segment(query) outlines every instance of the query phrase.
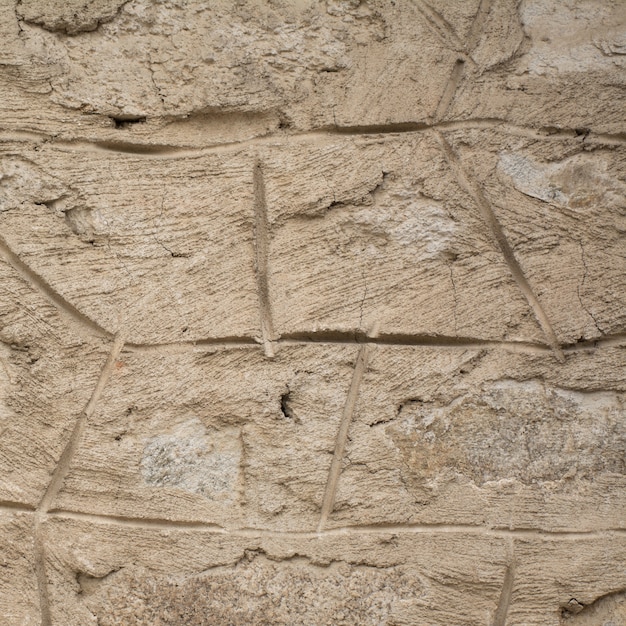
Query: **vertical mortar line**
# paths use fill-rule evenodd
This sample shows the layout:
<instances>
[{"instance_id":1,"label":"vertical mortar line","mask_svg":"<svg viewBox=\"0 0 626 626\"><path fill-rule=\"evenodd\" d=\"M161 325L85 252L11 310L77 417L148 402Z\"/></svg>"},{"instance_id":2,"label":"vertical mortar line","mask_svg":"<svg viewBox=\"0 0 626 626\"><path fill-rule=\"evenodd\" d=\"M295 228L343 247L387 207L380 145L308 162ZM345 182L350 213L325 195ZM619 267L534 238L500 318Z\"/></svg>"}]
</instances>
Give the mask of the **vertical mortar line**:
<instances>
[{"instance_id":1,"label":"vertical mortar line","mask_svg":"<svg viewBox=\"0 0 626 626\"><path fill-rule=\"evenodd\" d=\"M516 567L514 549L514 540L510 539L507 548L507 563L505 571L503 583L498 603L492 624L492 626L505 626L514 586L515 572Z\"/></svg>"},{"instance_id":2,"label":"vertical mortar line","mask_svg":"<svg viewBox=\"0 0 626 626\"><path fill-rule=\"evenodd\" d=\"M274 329L271 308L268 271L269 257L269 236L265 184L261 163L257 161L254 167L253 178L255 226L256 270L262 336L265 355L271 358L274 354L274 348L272 343L275 339Z\"/></svg>"},{"instance_id":3,"label":"vertical mortar line","mask_svg":"<svg viewBox=\"0 0 626 626\"><path fill-rule=\"evenodd\" d=\"M335 504L335 498L347 441L349 430L359 393L361 382L366 369L373 344L367 342L359 350L350 386L342 414L332 459L321 509L320 518L317 529L317 533L322 531ZM370 338L374 337L375 333L371 333Z\"/></svg>"},{"instance_id":4,"label":"vertical mortar line","mask_svg":"<svg viewBox=\"0 0 626 626\"><path fill-rule=\"evenodd\" d=\"M51 479L41 500L35 512L34 523L35 568L39 591L42 626L52 626L50 604L47 587L46 560L46 548L43 536L41 532L41 525L62 485L70 466L71 461L76 451L88 419L92 416L100 396L109 378L115 363L123 347L125 340L118 334L114 340L109 354L103 367L93 392L85 408L79 416L56 466Z\"/></svg>"},{"instance_id":5,"label":"vertical mortar line","mask_svg":"<svg viewBox=\"0 0 626 626\"><path fill-rule=\"evenodd\" d=\"M555 333L549 319L526 277L500 224L491 205L477 183L468 175L456 154L441 132L435 130L434 132L443 150L445 157L462 187L472 196L480 211L505 259L513 276L541 327L547 341L559 362L564 362L564 356Z\"/></svg>"}]
</instances>

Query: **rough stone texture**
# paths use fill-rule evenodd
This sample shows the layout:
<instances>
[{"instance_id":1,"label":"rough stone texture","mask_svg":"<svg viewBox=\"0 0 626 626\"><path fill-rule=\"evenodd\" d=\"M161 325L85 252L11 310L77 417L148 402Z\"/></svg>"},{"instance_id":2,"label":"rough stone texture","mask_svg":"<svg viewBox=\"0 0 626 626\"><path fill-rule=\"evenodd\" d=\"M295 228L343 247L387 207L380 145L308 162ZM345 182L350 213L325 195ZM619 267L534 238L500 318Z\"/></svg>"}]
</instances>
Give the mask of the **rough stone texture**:
<instances>
[{"instance_id":1,"label":"rough stone texture","mask_svg":"<svg viewBox=\"0 0 626 626\"><path fill-rule=\"evenodd\" d=\"M624 626L626 621L626 166L624 108L626 5L622 0L125 0L5 0L0 9L0 623L15 626L310 624Z\"/></svg>"}]
</instances>

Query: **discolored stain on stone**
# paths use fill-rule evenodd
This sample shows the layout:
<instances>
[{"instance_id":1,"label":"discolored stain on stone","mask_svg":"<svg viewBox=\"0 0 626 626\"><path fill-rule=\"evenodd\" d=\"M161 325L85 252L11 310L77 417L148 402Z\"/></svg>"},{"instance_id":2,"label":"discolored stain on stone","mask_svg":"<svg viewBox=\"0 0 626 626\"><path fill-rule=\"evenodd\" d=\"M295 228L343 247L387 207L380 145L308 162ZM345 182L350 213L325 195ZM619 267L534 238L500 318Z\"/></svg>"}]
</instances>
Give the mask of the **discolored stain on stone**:
<instances>
[{"instance_id":1,"label":"discolored stain on stone","mask_svg":"<svg viewBox=\"0 0 626 626\"><path fill-rule=\"evenodd\" d=\"M537 380L522 382L504 380L484 385L479 394L463 395L448 403L410 401L401 406L398 420L387 430L402 452L408 472L418 482L427 482L457 475L465 476L478 486L494 481L513 480L526 484L561 483L570 479L589 479L603 473L626 474L626 438L625 413L622 395L610 392L584 393L548 386Z\"/></svg>"}]
</instances>

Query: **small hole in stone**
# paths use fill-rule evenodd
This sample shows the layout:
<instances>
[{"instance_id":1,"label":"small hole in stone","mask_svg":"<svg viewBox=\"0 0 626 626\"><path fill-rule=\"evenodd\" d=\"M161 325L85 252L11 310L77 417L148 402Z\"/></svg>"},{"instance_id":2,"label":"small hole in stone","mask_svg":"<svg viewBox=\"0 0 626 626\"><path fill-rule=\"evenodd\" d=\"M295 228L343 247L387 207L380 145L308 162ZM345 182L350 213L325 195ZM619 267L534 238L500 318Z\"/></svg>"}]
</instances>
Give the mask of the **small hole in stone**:
<instances>
[{"instance_id":1,"label":"small hole in stone","mask_svg":"<svg viewBox=\"0 0 626 626\"><path fill-rule=\"evenodd\" d=\"M292 409L289 404L290 398L290 391L288 391L281 396L281 403L280 401L281 411L286 419L294 419L294 414Z\"/></svg>"},{"instance_id":2,"label":"small hole in stone","mask_svg":"<svg viewBox=\"0 0 626 626\"><path fill-rule=\"evenodd\" d=\"M114 124L115 128L122 129L127 128L133 124L142 123L146 122L146 116L122 116L120 117L110 117Z\"/></svg>"}]
</instances>

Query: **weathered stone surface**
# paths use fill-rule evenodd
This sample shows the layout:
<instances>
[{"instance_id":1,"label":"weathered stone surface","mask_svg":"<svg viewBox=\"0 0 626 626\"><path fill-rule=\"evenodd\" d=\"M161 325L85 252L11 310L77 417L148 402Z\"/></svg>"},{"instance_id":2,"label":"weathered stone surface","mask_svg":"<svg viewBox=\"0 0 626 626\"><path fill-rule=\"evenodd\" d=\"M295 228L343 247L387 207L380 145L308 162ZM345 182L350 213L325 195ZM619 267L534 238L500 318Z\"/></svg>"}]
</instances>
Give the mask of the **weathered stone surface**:
<instances>
[{"instance_id":1,"label":"weathered stone surface","mask_svg":"<svg viewBox=\"0 0 626 626\"><path fill-rule=\"evenodd\" d=\"M0 6L0 622L9 626L312 624L616 626L626 620L626 190L623 112L626 6L621 0L214 0L6 0Z\"/></svg>"},{"instance_id":2,"label":"weathered stone surface","mask_svg":"<svg viewBox=\"0 0 626 626\"><path fill-rule=\"evenodd\" d=\"M313 538L265 537L236 538L195 531L109 528L103 525L54 519L46 525L46 532L56 537L50 570L54 583L56 606L62 606L68 623L139 624L291 624L420 623L445 624L454 621L461 624L486 623L496 610L506 561L505 541L462 534L431 537L401 533L384 533L380 536L324 537ZM456 554L455 563L443 563L439 556L449 550Z\"/></svg>"},{"instance_id":3,"label":"weathered stone surface","mask_svg":"<svg viewBox=\"0 0 626 626\"><path fill-rule=\"evenodd\" d=\"M348 443L332 524L341 526L358 523L415 523L484 524L496 527L580 530L623 527L626 514L623 492L626 485L625 355L622 347L603 357L574 352L567 355L565 365L556 369L547 354L510 354L474 349L445 352L427 347L378 347L370 359L370 367L363 380ZM593 372L603 372L608 359L618 377L594 377Z\"/></svg>"},{"instance_id":4,"label":"weathered stone surface","mask_svg":"<svg viewBox=\"0 0 626 626\"><path fill-rule=\"evenodd\" d=\"M70 329L66 318L10 266L0 258L0 476L0 501L10 501L35 506L39 503L75 423L87 405L106 356L98 342L83 338L76 330L81 328L70 321Z\"/></svg>"},{"instance_id":5,"label":"weathered stone surface","mask_svg":"<svg viewBox=\"0 0 626 626\"><path fill-rule=\"evenodd\" d=\"M449 137L467 168L478 180L503 227L517 259L553 325L560 342L573 343L623 331L626 323L626 247L624 243L626 230L626 153L622 146L598 146L592 151L586 151L584 142L574 140L537 144L536 140L507 137L503 133L452 132ZM471 151L466 149L468 139L473 146Z\"/></svg>"},{"instance_id":6,"label":"weathered stone surface","mask_svg":"<svg viewBox=\"0 0 626 626\"><path fill-rule=\"evenodd\" d=\"M50 31L63 31L71 35L83 31L93 31L102 23L113 19L127 0L69 0L54 0L43 3L26 0L18 0L16 7L16 15L26 22L39 25Z\"/></svg>"},{"instance_id":7,"label":"weathered stone surface","mask_svg":"<svg viewBox=\"0 0 626 626\"><path fill-rule=\"evenodd\" d=\"M325 330L366 332L378 323L380 333L416 334L540 341L544 339L529 307L486 226L474 201L461 189L436 140L428 134L405 138L305 142L287 154L268 151L265 164L270 244L270 290L277 334Z\"/></svg>"},{"instance_id":8,"label":"weathered stone surface","mask_svg":"<svg viewBox=\"0 0 626 626\"><path fill-rule=\"evenodd\" d=\"M117 2L102 0L96 3L72 2L59 7L29 1L17 6L16 15L27 20L16 23L7 9L7 33L21 29L21 36L6 47L13 57L9 68L24 91L45 91L52 102L68 108L123 120L147 117L185 118L231 110L263 115L271 113L276 122L296 129L340 124L349 126L425 120L432 117L454 61L454 53L443 44L412 4L336 2L267 3L254 0L239 3L221 2L208 6L184 2L153 3L149 1ZM19 109L9 107L14 126L30 126ZM69 37L48 32L30 23L79 34ZM55 112L48 114L40 103L42 115L55 125ZM104 134L90 119L88 133ZM64 130L63 135L81 135L81 130ZM95 32L80 33L103 21ZM119 7L114 20L110 14ZM193 29L182 26L193 22Z\"/></svg>"},{"instance_id":9,"label":"weathered stone surface","mask_svg":"<svg viewBox=\"0 0 626 626\"><path fill-rule=\"evenodd\" d=\"M33 515L29 513L1 511L0 516L0 609L4 623L14 625L34 626L40 623L39 598L36 580L33 574L34 566Z\"/></svg>"},{"instance_id":10,"label":"weathered stone surface","mask_svg":"<svg viewBox=\"0 0 626 626\"><path fill-rule=\"evenodd\" d=\"M465 76L461 79L447 117L453 119L495 118L522 125L558 129L593 129L597 132L620 134L623 130L623 112L620 102L624 87L624 37L626 22L626 7L618 0L606 2L590 1L531 0L523 3L509 2L493 3L499 9L500 20L491 18L494 25L490 33L486 28L481 36L481 44L472 53L479 67L475 71L469 63Z\"/></svg>"},{"instance_id":11,"label":"weathered stone surface","mask_svg":"<svg viewBox=\"0 0 626 626\"><path fill-rule=\"evenodd\" d=\"M62 508L116 516L208 522L231 528L246 527L313 529L317 523L335 439L357 349L349 346L283 347L274 360L265 359L255 347L204 354L192 353L161 355L124 353L75 456L57 503Z\"/></svg>"},{"instance_id":12,"label":"weathered stone surface","mask_svg":"<svg viewBox=\"0 0 626 626\"><path fill-rule=\"evenodd\" d=\"M123 328L126 341L135 343L192 340L218 336L251 336L260 333L254 262L252 178L253 161L239 154L174 160L98 151L69 155L66 151L45 148L16 156L9 147L3 159L3 200L0 218L4 236L15 252L69 302L110 334Z\"/></svg>"}]
</instances>

